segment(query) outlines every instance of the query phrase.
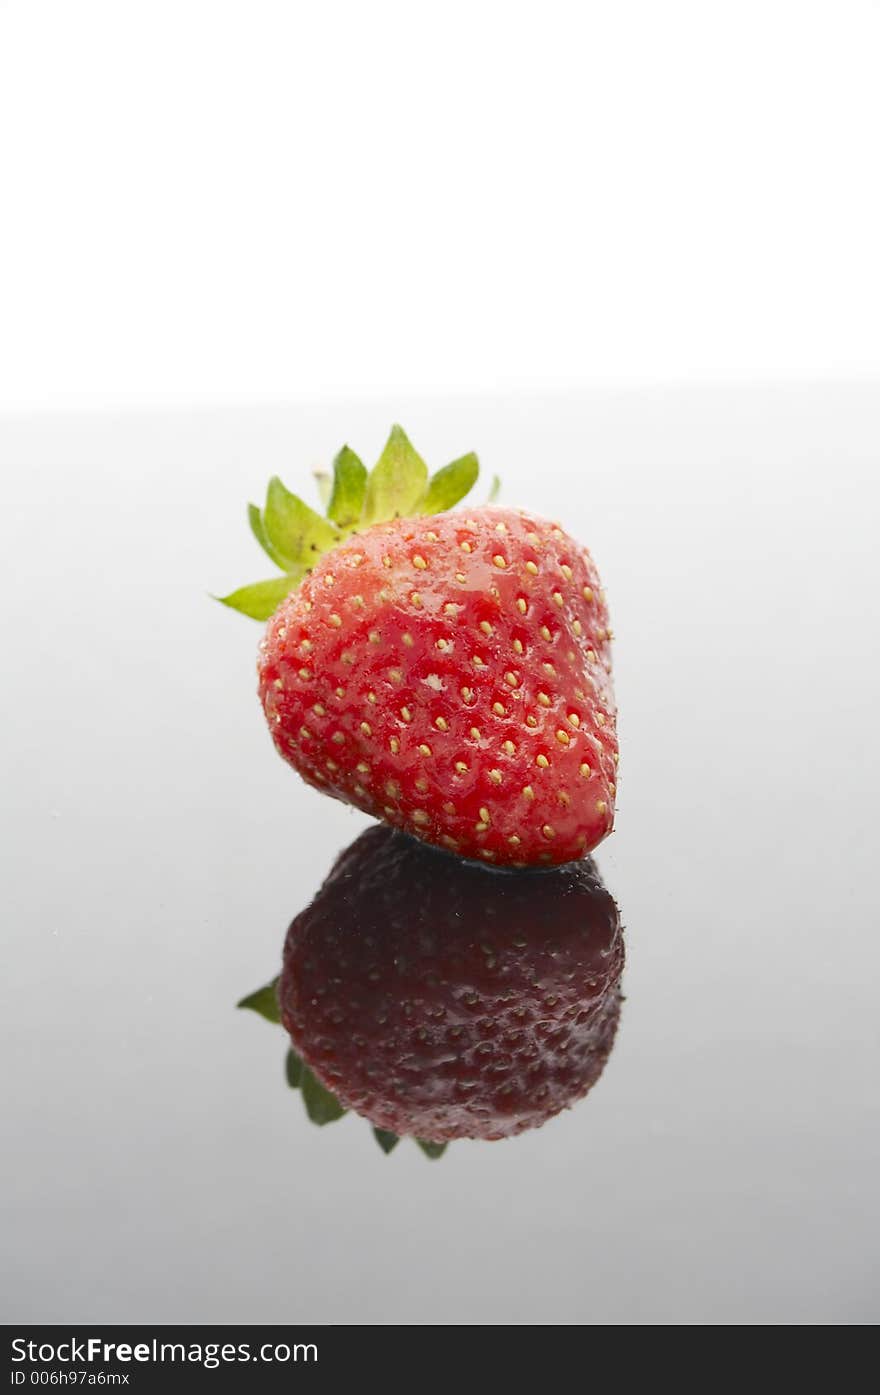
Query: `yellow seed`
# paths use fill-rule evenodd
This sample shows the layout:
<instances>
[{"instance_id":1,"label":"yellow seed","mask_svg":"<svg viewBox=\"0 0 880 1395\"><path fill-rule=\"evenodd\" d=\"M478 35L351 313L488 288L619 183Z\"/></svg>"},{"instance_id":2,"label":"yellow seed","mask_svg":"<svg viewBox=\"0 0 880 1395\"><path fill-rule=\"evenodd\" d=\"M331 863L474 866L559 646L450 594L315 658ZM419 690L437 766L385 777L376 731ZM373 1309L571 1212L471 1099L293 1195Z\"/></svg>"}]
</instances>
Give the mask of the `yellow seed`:
<instances>
[{"instance_id":1,"label":"yellow seed","mask_svg":"<svg viewBox=\"0 0 880 1395\"><path fill-rule=\"evenodd\" d=\"M328 770L332 772L336 772L338 770L338 766L333 760L329 759L325 761L325 765Z\"/></svg>"},{"instance_id":2,"label":"yellow seed","mask_svg":"<svg viewBox=\"0 0 880 1395\"><path fill-rule=\"evenodd\" d=\"M493 555L493 563L497 568L502 569L506 567L507 563L505 558L499 554Z\"/></svg>"},{"instance_id":3,"label":"yellow seed","mask_svg":"<svg viewBox=\"0 0 880 1395\"><path fill-rule=\"evenodd\" d=\"M561 608L564 604L564 598L560 592L557 591L553 593L552 598L557 607Z\"/></svg>"},{"instance_id":4,"label":"yellow seed","mask_svg":"<svg viewBox=\"0 0 880 1395\"><path fill-rule=\"evenodd\" d=\"M328 573L324 579L324 585L329 588L335 585L335 577L332 573Z\"/></svg>"},{"instance_id":5,"label":"yellow seed","mask_svg":"<svg viewBox=\"0 0 880 1395\"><path fill-rule=\"evenodd\" d=\"M467 686L463 686L460 690L462 698L465 702L469 702L473 700L474 696L474 690Z\"/></svg>"},{"instance_id":6,"label":"yellow seed","mask_svg":"<svg viewBox=\"0 0 880 1395\"><path fill-rule=\"evenodd\" d=\"M403 706L400 710L401 719L408 723L412 720L411 710L407 706Z\"/></svg>"},{"instance_id":7,"label":"yellow seed","mask_svg":"<svg viewBox=\"0 0 880 1395\"><path fill-rule=\"evenodd\" d=\"M597 657L595 653L591 648L586 651L586 657L587 661L591 664L595 664L597 661Z\"/></svg>"},{"instance_id":8,"label":"yellow seed","mask_svg":"<svg viewBox=\"0 0 880 1395\"><path fill-rule=\"evenodd\" d=\"M507 671L504 676L506 684L514 688L519 685L519 677L512 671Z\"/></svg>"},{"instance_id":9,"label":"yellow seed","mask_svg":"<svg viewBox=\"0 0 880 1395\"><path fill-rule=\"evenodd\" d=\"M561 744L566 746L570 744L570 737L565 731L560 729L555 732L556 738Z\"/></svg>"},{"instance_id":10,"label":"yellow seed","mask_svg":"<svg viewBox=\"0 0 880 1395\"><path fill-rule=\"evenodd\" d=\"M490 820L490 814L488 808L484 807L479 808L479 817L484 823L489 824Z\"/></svg>"},{"instance_id":11,"label":"yellow seed","mask_svg":"<svg viewBox=\"0 0 880 1395\"><path fill-rule=\"evenodd\" d=\"M400 683L402 680L402 671L396 667L389 670L389 680L395 683Z\"/></svg>"},{"instance_id":12,"label":"yellow seed","mask_svg":"<svg viewBox=\"0 0 880 1395\"><path fill-rule=\"evenodd\" d=\"M502 782L502 775L500 771L496 769L492 769L488 771L488 777L496 786Z\"/></svg>"},{"instance_id":13,"label":"yellow seed","mask_svg":"<svg viewBox=\"0 0 880 1395\"><path fill-rule=\"evenodd\" d=\"M479 656L474 656L473 663L476 668L482 668L486 667L485 661Z\"/></svg>"},{"instance_id":14,"label":"yellow seed","mask_svg":"<svg viewBox=\"0 0 880 1395\"><path fill-rule=\"evenodd\" d=\"M592 590L589 586L585 586L582 593L585 600L590 602L594 599L594 594Z\"/></svg>"},{"instance_id":15,"label":"yellow seed","mask_svg":"<svg viewBox=\"0 0 880 1395\"><path fill-rule=\"evenodd\" d=\"M569 795L565 790L560 790L557 796L558 802L562 805L566 807L570 806L571 800Z\"/></svg>"},{"instance_id":16,"label":"yellow seed","mask_svg":"<svg viewBox=\"0 0 880 1395\"><path fill-rule=\"evenodd\" d=\"M420 593L417 591L413 591L410 597L411 603L417 608L422 605L422 601Z\"/></svg>"},{"instance_id":17,"label":"yellow seed","mask_svg":"<svg viewBox=\"0 0 880 1395\"><path fill-rule=\"evenodd\" d=\"M480 833L485 832L488 828L488 824L482 821L475 824L475 832Z\"/></svg>"},{"instance_id":18,"label":"yellow seed","mask_svg":"<svg viewBox=\"0 0 880 1395\"><path fill-rule=\"evenodd\" d=\"M391 798L397 798L400 793L400 785L395 781L391 780L386 783L384 788L387 795Z\"/></svg>"},{"instance_id":19,"label":"yellow seed","mask_svg":"<svg viewBox=\"0 0 880 1395\"><path fill-rule=\"evenodd\" d=\"M538 725L537 718L532 714L528 714L526 717L526 725L532 728L536 727Z\"/></svg>"},{"instance_id":20,"label":"yellow seed","mask_svg":"<svg viewBox=\"0 0 880 1395\"><path fill-rule=\"evenodd\" d=\"M389 569L392 565L392 558L388 555L384 555L382 559L383 566Z\"/></svg>"},{"instance_id":21,"label":"yellow seed","mask_svg":"<svg viewBox=\"0 0 880 1395\"><path fill-rule=\"evenodd\" d=\"M402 642L407 647L414 647L414 640L412 634L408 632L404 632L402 635Z\"/></svg>"},{"instance_id":22,"label":"yellow seed","mask_svg":"<svg viewBox=\"0 0 880 1395\"><path fill-rule=\"evenodd\" d=\"M606 720L605 715L601 712L597 712L596 717L597 725L604 726Z\"/></svg>"},{"instance_id":23,"label":"yellow seed","mask_svg":"<svg viewBox=\"0 0 880 1395\"><path fill-rule=\"evenodd\" d=\"M516 601L517 608L521 614L525 614L527 611L527 603L524 598L520 597Z\"/></svg>"},{"instance_id":24,"label":"yellow seed","mask_svg":"<svg viewBox=\"0 0 880 1395\"><path fill-rule=\"evenodd\" d=\"M572 627L574 633L577 637L581 637L583 633L583 628L579 620L574 620Z\"/></svg>"},{"instance_id":25,"label":"yellow seed","mask_svg":"<svg viewBox=\"0 0 880 1395\"><path fill-rule=\"evenodd\" d=\"M450 648L450 644L448 640L442 637L435 640L436 648L441 651L445 651Z\"/></svg>"},{"instance_id":26,"label":"yellow seed","mask_svg":"<svg viewBox=\"0 0 880 1395\"><path fill-rule=\"evenodd\" d=\"M481 732L477 727L473 726L470 729L470 736L475 740L481 740Z\"/></svg>"},{"instance_id":27,"label":"yellow seed","mask_svg":"<svg viewBox=\"0 0 880 1395\"><path fill-rule=\"evenodd\" d=\"M619 764L619 752L614 752L613 757L615 764Z\"/></svg>"},{"instance_id":28,"label":"yellow seed","mask_svg":"<svg viewBox=\"0 0 880 1395\"><path fill-rule=\"evenodd\" d=\"M465 773L468 771L468 767L466 763L462 761L457 761L454 766L455 770L459 773Z\"/></svg>"},{"instance_id":29,"label":"yellow seed","mask_svg":"<svg viewBox=\"0 0 880 1395\"><path fill-rule=\"evenodd\" d=\"M502 522L496 523L495 531L500 534L504 536L507 532L506 525Z\"/></svg>"},{"instance_id":30,"label":"yellow seed","mask_svg":"<svg viewBox=\"0 0 880 1395\"><path fill-rule=\"evenodd\" d=\"M336 697L343 698L345 695L345 690L343 686L339 686L334 689Z\"/></svg>"},{"instance_id":31,"label":"yellow seed","mask_svg":"<svg viewBox=\"0 0 880 1395\"><path fill-rule=\"evenodd\" d=\"M419 570L426 569L427 563L424 557L419 554L415 554L412 559L413 566Z\"/></svg>"},{"instance_id":32,"label":"yellow seed","mask_svg":"<svg viewBox=\"0 0 880 1395\"><path fill-rule=\"evenodd\" d=\"M561 564L560 569L566 580L570 581L573 575L571 567L566 564Z\"/></svg>"},{"instance_id":33,"label":"yellow seed","mask_svg":"<svg viewBox=\"0 0 880 1395\"><path fill-rule=\"evenodd\" d=\"M551 840L555 837L555 830L550 824L545 824L542 828L542 834L546 839Z\"/></svg>"},{"instance_id":34,"label":"yellow seed","mask_svg":"<svg viewBox=\"0 0 880 1395\"><path fill-rule=\"evenodd\" d=\"M541 540L538 534L532 531L526 533L527 540L532 543L533 546L539 546Z\"/></svg>"},{"instance_id":35,"label":"yellow seed","mask_svg":"<svg viewBox=\"0 0 880 1395\"><path fill-rule=\"evenodd\" d=\"M311 642L307 639L303 639L300 646L303 651L307 653L311 651L313 647ZM282 629L280 633L282 638L283 638L287 631Z\"/></svg>"},{"instance_id":36,"label":"yellow seed","mask_svg":"<svg viewBox=\"0 0 880 1395\"><path fill-rule=\"evenodd\" d=\"M335 613L331 613L328 618L328 622L332 627L337 628L341 627L342 623L341 617Z\"/></svg>"},{"instance_id":37,"label":"yellow seed","mask_svg":"<svg viewBox=\"0 0 880 1395\"><path fill-rule=\"evenodd\" d=\"M529 561L525 563L525 568L528 573L532 575L538 575L538 567L533 561Z\"/></svg>"},{"instance_id":38,"label":"yellow seed","mask_svg":"<svg viewBox=\"0 0 880 1395\"><path fill-rule=\"evenodd\" d=\"M463 584L466 580L466 574L458 571L455 575L456 581Z\"/></svg>"},{"instance_id":39,"label":"yellow seed","mask_svg":"<svg viewBox=\"0 0 880 1395\"><path fill-rule=\"evenodd\" d=\"M471 545L466 541L464 541L459 544L461 550L467 553L471 553L472 549Z\"/></svg>"},{"instance_id":40,"label":"yellow seed","mask_svg":"<svg viewBox=\"0 0 880 1395\"><path fill-rule=\"evenodd\" d=\"M580 719L577 713L568 713L568 721L573 727L578 728L580 724Z\"/></svg>"},{"instance_id":41,"label":"yellow seed","mask_svg":"<svg viewBox=\"0 0 880 1395\"><path fill-rule=\"evenodd\" d=\"M506 715L506 710L500 702L495 702L492 707L493 713L499 716L503 716Z\"/></svg>"},{"instance_id":42,"label":"yellow seed","mask_svg":"<svg viewBox=\"0 0 880 1395\"><path fill-rule=\"evenodd\" d=\"M508 841L512 846L518 846L521 841L519 837L515 834L509 836Z\"/></svg>"},{"instance_id":43,"label":"yellow seed","mask_svg":"<svg viewBox=\"0 0 880 1395\"><path fill-rule=\"evenodd\" d=\"M341 658L343 663L350 666L354 664L355 656L353 652L349 650L342 652Z\"/></svg>"},{"instance_id":44,"label":"yellow seed","mask_svg":"<svg viewBox=\"0 0 880 1395\"><path fill-rule=\"evenodd\" d=\"M545 641L550 642L552 638L551 632L548 627L545 625L540 628L540 633L542 637Z\"/></svg>"},{"instance_id":45,"label":"yellow seed","mask_svg":"<svg viewBox=\"0 0 880 1395\"><path fill-rule=\"evenodd\" d=\"M417 809L412 812L412 821L418 824L427 824L429 821L429 816L424 810Z\"/></svg>"},{"instance_id":46,"label":"yellow seed","mask_svg":"<svg viewBox=\"0 0 880 1395\"><path fill-rule=\"evenodd\" d=\"M367 792L365 788L359 784L354 785L354 791L358 796L363 798L367 796Z\"/></svg>"},{"instance_id":47,"label":"yellow seed","mask_svg":"<svg viewBox=\"0 0 880 1395\"><path fill-rule=\"evenodd\" d=\"M550 676L556 676L556 671L554 665L548 661L544 661L542 664L542 670Z\"/></svg>"},{"instance_id":48,"label":"yellow seed","mask_svg":"<svg viewBox=\"0 0 880 1395\"><path fill-rule=\"evenodd\" d=\"M510 739L503 741L502 748L507 754L511 755L515 754L516 748L514 743Z\"/></svg>"},{"instance_id":49,"label":"yellow seed","mask_svg":"<svg viewBox=\"0 0 880 1395\"><path fill-rule=\"evenodd\" d=\"M316 702L312 709L315 714L322 717L322 716L326 715L326 710L322 704Z\"/></svg>"},{"instance_id":50,"label":"yellow seed","mask_svg":"<svg viewBox=\"0 0 880 1395\"><path fill-rule=\"evenodd\" d=\"M490 622L484 620L480 622L479 627L482 632L488 636L493 633L493 628Z\"/></svg>"},{"instance_id":51,"label":"yellow seed","mask_svg":"<svg viewBox=\"0 0 880 1395\"><path fill-rule=\"evenodd\" d=\"M420 775L414 782L416 789L423 793L427 791L429 787L428 779Z\"/></svg>"},{"instance_id":52,"label":"yellow seed","mask_svg":"<svg viewBox=\"0 0 880 1395\"><path fill-rule=\"evenodd\" d=\"M546 755L542 753L536 757L536 764L541 768L548 768L550 763Z\"/></svg>"},{"instance_id":53,"label":"yellow seed","mask_svg":"<svg viewBox=\"0 0 880 1395\"><path fill-rule=\"evenodd\" d=\"M522 655L524 651L524 647L521 640L517 638L513 639L513 649L518 655Z\"/></svg>"},{"instance_id":54,"label":"yellow seed","mask_svg":"<svg viewBox=\"0 0 880 1395\"><path fill-rule=\"evenodd\" d=\"M601 816L607 812L607 804L604 800L599 800L596 804L596 810Z\"/></svg>"},{"instance_id":55,"label":"yellow seed","mask_svg":"<svg viewBox=\"0 0 880 1395\"><path fill-rule=\"evenodd\" d=\"M362 595L357 594L351 597L351 604L356 608L361 608L364 604L364 599Z\"/></svg>"},{"instance_id":56,"label":"yellow seed","mask_svg":"<svg viewBox=\"0 0 880 1395\"><path fill-rule=\"evenodd\" d=\"M426 540L433 542L438 542L438 535L434 531L430 531L425 534Z\"/></svg>"},{"instance_id":57,"label":"yellow seed","mask_svg":"<svg viewBox=\"0 0 880 1395\"><path fill-rule=\"evenodd\" d=\"M307 727L303 726L300 729L300 736L305 740L311 739L312 735L311 731Z\"/></svg>"},{"instance_id":58,"label":"yellow seed","mask_svg":"<svg viewBox=\"0 0 880 1395\"><path fill-rule=\"evenodd\" d=\"M456 615L459 607L454 603L444 603L443 610L445 614Z\"/></svg>"},{"instance_id":59,"label":"yellow seed","mask_svg":"<svg viewBox=\"0 0 880 1395\"><path fill-rule=\"evenodd\" d=\"M372 644L379 644L381 638L379 632L375 630L371 630L368 634L368 641Z\"/></svg>"},{"instance_id":60,"label":"yellow seed","mask_svg":"<svg viewBox=\"0 0 880 1395\"><path fill-rule=\"evenodd\" d=\"M446 846L452 849L456 849L460 846L457 840L449 835L443 834L445 835L441 835L441 842Z\"/></svg>"},{"instance_id":61,"label":"yellow seed","mask_svg":"<svg viewBox=\"0 0 880 1395\"><path fill-rule=\"evenodd\" d=\"M445 718L439 716L434 719L434 724L437 729L444 732L448 730L448 724Z\"/></svg>"},{"instance_id":62,"label":"yellow seed","mask_svg":"<svg viewBox=\"0 0 880 1395\"><path fill-rule=\"evenodd\" d=\"M370 769L369 765L364 762L359 762L356 767L358 772L364 774L369 773Z\"/></svg>"},{"instance_id":63,"label":"yellow seed","mask_svg":"<svg viewBox=\"0 0 880 1395\"><path fill-rule=\"evenodd\" d=\"M304 680L307 680L311 678L311 671L306 668L301 668L299 671L299 677Z\"/></svg>"},{"instance_id":64,"label":"yellow seed","mask_svg":"<svg viewBox=\"0 0 880 1395\"><path fill-rule=\"evenodd\" d=\"M397 737L391 737L389 743L390 749L393 754L398 754L400 750L400 743Z\"/></svg>"},{"instance_id":65,"label":"yellow seed","mask_svg":"<svg viewBox=\"0 0 880 1395\"><path fill-rule=\"evenodd\" d=\"M526 785L522 790L522 796L529 800L534 799L534 791L532 785Z\"/></svg>"},{"instance_id":66,"label":"yellow seed","mask_svg":"<svg viewBox=\"0 0 880 1395\"><path fill-rule=\"evenodd\" d=\"M363 733L368 736L372 736L372 729L369 723L363 720L360 724L360 728Z\"/></svg>"},{"instance_id":67,"label":"yellow seed","mask_svg":"<svg viewBox=\"0 0 880 1395\"><path fill-rule=\"evenodd\" d=\"M584 762L580 764L580 771L581 775L585 778L589 778L591 774L591 768L588 763Z\"/></svg>"},{"instance_id":68,"label":"yellow seed","mask_svg":"<svg viewBox=\"0 0 880 1395\"><path fill-rule=\"evenodd\" d=\"M421 743L418 748L419 752L424 756L429 757L433 754L430 746L424 743Z\"/></svg>"},{"instance_id":69,"label":"yellow seed","mask_svg":"<svg viewBox=\"0 0 880 1395\"><path fill-rule=\"evenodd\" d=\"M366 696L368 701L372 704L376 704L377 700L375 693L373 691L369 691Z\"/></svg>"},{"instance_id":70,"label":"yellow seed","mask_svg":"<svg viewBox=\"0 0 880 1395\"><path fill-rule=\"evenodd\" d=\"M546 707L550 705L550 699L546 693L542 692L538 692L537 696L537 700L539 704Z\"/></svg>"},{"instance_id":71,"label":"yellow seed","mask_svg":"<svg viewBox=\"0 0 880 1395\"><path fill-rule=\"evenodd\" d=\"M445 801L442 807L444 811L448 814L454 815L457 812L455 804L450 801Z\"/></svg>"}]
</instances>

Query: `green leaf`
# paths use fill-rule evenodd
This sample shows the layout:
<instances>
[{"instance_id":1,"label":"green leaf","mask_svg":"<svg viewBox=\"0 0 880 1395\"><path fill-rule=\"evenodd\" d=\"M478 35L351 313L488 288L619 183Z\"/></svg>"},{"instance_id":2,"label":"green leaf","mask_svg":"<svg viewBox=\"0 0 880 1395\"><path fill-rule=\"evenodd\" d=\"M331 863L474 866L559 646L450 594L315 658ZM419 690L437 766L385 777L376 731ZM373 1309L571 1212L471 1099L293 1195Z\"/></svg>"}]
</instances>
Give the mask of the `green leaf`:
<instances>
[{"instance_id":1,"label":"green leaf","mask_svg":"<svg viewBox=\"0 0 880 1395\"><path fill-rule=\"evenodd\" d=\"M491 505L496 501L499 496L501 487L501 482L500 478L497 474L492 477L487 503Z\"/></svg>"},{"instance_id":2,"label":"green leaf","mask_svg":"<svg viewBox=\"0 0 880 1395\"><path fill-rule=\"evenodd\" d=\"M237 1003L237 1007L250 1009L258 1013L271 1022L276 1024L281 1022L281 1016L277 996L278 976L268 984L245 997Z\"/></svg>"},{"instance_id":3,"label":"green leaf","mask_svg":"<svg viewBox=\"0 0 880 1395\"><path fill-rule=\"evenodd\" d=\"M250 617L259 620L267 620L290 591L298 584L304 571L300 570L298 574L287 574L245 586L224 597L214 597L221 603Z\"/></svg>"},{"instance_id":4,"label":"green leaf","mask_svg":"<svg viewBox=\"0 0 880 1395\"><path fill-rule=\"evenodd\" d=\"M291 1048L287 1053L285 1063L285 1075L289 1086L294 1089L298 1088L301 1084L303 1071L303 1065L300 1059Z\"/></svg>"},{"instance_id":5,"label":"green leaf","mask_svg":"<svg viewBox=\"0 0 880 1395\"><path fill-rule=\"evenodd\" d=\"M336 1098L315 1076L309 1068L303 1065L300 1082L300 1087L309 1119L319 1126L338 1120L347 1112Z\"/></svg>"},{"instance_id":6,"label":"green leaf","mask_svg":"<svg viewBox=\"0 0 880 1395\"><path fill-rule=\"evenodd\" d=\"M334 546L339 539L337 531L297 496L289 492L277 476L269 481L265 508L263 512L263 525L269 541L284 562L285 569L289 571L313 566L323 552Z\"/></svg>"},{"instance_id":7,"label":"green leaf","mask_svg":"<svg viewBox=\"0 0 880 1395\"><path fill-rule=\"evenodd\" d=\"M262 513L256 505L248 503L248 517L252 533L262 548L274 563L283 570L287 570L285 561L273 546L266 533Z\"/></svg>"},{"instance_id":8,"label":"green leaf","mask_svg":"<svg viewBox=\"0 0 880 1395\"><path fill-rule=\"evenodd\" d=\"M429 483L425 494L419 503L419 512L423 514L435 514L448 510L466 496L477 480L479 469L477 455L471 452L447 465L435 473Z\"/></svg>"},{"instance_id":9,"label":"green leaf","mask_svg":"<svg viewBox=\"0 0 880 1395\"><path fill-rule=\"evenodd\" d=\"M402 428L396 424L392 429L384 449L368 479L362 520L366 525L412 514L426 487L428 473L426 464L414 449Z\"/></svg>"},{"instance_id":10,"label":"green leaf","mask_svg":"<svg viewBox=\"0 0 880 1395\"><path fill-rule=\"evenodd\" d=\"M314 478L316 482L319 498L322 508L326 511L331 497L332 487L332 480L328 472L324 470L316 470L314 473Z\"/></svg>"},{"instance_id":11,"label":"green leaf","mask_svg":"<svg viewBox=\"0 0 880 1395\"><path fill-rule=\"evenodd\" d=\"M374 1127L373 1134L382 1151L386 1154L390 1154L400 1141L398 1136L390 1131Z\"/></svg>"},{"instance_id":12,"label":"green leaf","mask_svg":"<svg viewBox=\"0 0 880 1395\"><path fill-rule=\"evenodd\" d=\"M332 494L326 506L328 517L341 528L349 528L358 522L362 515L367 484L367 470L358 456L346 444L339 452L333 462L334 473Z\"/></svg>"},{"instance_id":13,"label":"green leaf","mask_svg":"<svg viewBox=\"0 0 880 1395\"><path fill-rule=\"evenodd\" d=\"M443 1154L447 1147L447 1143L440 1143L419 1139L414 1140L426 1156L431 1159L439 1159Z\"/></svg>"}]
</instances>

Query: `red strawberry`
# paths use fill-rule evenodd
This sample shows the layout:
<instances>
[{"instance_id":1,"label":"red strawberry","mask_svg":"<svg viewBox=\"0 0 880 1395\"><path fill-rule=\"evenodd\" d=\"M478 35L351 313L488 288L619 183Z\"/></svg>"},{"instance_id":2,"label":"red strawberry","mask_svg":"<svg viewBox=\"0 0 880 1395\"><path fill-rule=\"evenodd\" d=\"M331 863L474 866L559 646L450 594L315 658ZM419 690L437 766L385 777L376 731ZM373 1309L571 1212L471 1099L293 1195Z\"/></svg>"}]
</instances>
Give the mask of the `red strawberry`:
<instances>
[{"instance_id":1,"label":"red strawberry","mask_svg":"<svg viewBox=\"0 0 880 1395\"><path fill-rule=\"evenodd\" d=\"M301 1058L341 1103L366 1116L378 1128L437 1142L463 1137L497 1139L536 1127L583 1096L600 1076L614 1041L618 1021L624 950L617 908L589 858L562 869L520 872L488 869L422 846L392 829L371 826L338 860L311 906L295 919L288 932L278 996L283 1021Z\"/></svg>"},{"instance_id":2,"label":"red strawberry","mask_svg":"<svg viewBox=\"0 0 880 1395\"><path fill-rule=\"evenodd\" d=\"M418 458L397 427L372 477L348 491L344 528L323 521L286 493L295 545L285 545L276 524L274 551L293 568L249 613L278 604L260 648L259 690L276 748L309 783L431 843L498 864L561 863L580 858L610 832L613 823L617 752L608 612L590 554L555 524L521 512L494 507L424 516L463 490L438 487L453 476L475 478L476 458L465 457L427 484L418 470L419 501L412 484L383 486L393 445L401 478ZM274 481L264 516L251 520L265 544L280 486ZM245 610L255 587L226 599ZM407 516L380 523L396 500ZM337 462L336 498L350 464ZM311 528L311 552L301 541Z\"/></svg>"}]
</instances>

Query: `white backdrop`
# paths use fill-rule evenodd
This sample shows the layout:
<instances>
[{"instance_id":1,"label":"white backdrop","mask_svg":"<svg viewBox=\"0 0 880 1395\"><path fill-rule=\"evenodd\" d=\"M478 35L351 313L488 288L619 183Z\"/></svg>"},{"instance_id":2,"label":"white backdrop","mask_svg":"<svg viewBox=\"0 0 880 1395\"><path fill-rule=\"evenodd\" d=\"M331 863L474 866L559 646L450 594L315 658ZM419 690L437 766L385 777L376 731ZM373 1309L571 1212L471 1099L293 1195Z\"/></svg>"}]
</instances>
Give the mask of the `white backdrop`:
<instances>
[{"instance_id":1,"label":"white backdrop","mask_svg":"<svg viewBox=\"0 0 880 1395\"><path fill-rule=\"evenodd\" d=\"M338 394L693 379L858 376L880 371L880 209L876 168L880 115L880 5L874 0L616 0L616 4L463 0L304 4L287 0L0 0L0 407L296 397Z\"/></svg>"}]
</instances>

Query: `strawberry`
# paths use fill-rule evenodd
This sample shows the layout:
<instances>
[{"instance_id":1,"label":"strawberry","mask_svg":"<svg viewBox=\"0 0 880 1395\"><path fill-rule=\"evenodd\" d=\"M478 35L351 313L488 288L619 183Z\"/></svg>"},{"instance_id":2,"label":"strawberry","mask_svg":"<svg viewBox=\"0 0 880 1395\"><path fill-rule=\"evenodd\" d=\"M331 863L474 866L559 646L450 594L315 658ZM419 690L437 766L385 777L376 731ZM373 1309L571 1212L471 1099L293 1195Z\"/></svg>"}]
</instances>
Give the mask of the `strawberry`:
<instances>
[{"instance_id":1,"label":"strawberry","mask_svg":"<svg viewBox=\"0 0 880 1395\"><path fill-rule=\"evenodd\" d=\"M347 447L337 458L328 520L323 520L273 480L263 514L251 506L251 527L286 575L225 597L226 603L262 618L272 612L259 655L259 693L278 752L312 785L426 841L500 866L562 863L581 858L612 830L617 754L608 613L595 566L588 552L557 525L524 512L490 505L465 512L447 511L476 479L476 456L465 456L427 481L426 466L397 427L371 476Z\"/></svg>"},{"instance_id":2,"label":"strawberry","mask_svg":"<svg viewBox=\"0 0 880 1395\"><path fill-rule=\"evenodd\" d=\"M378 1129L438 1143L457 1138L499 1139L536 1127L583 1096L601 1075L617 1030L624 951L618 911L590 858L564 868L518 872L485 868L422 845L393 829L373 826L341 854L313 903L292 922L286 940L278 997L282 1019L303 1062L340 1102L368 1118Z\"/></svg>"}]
</instances>

